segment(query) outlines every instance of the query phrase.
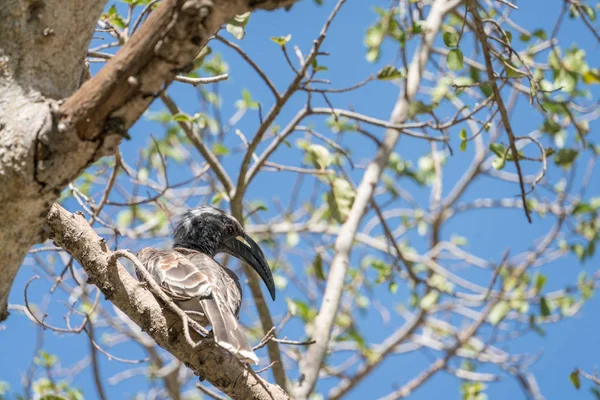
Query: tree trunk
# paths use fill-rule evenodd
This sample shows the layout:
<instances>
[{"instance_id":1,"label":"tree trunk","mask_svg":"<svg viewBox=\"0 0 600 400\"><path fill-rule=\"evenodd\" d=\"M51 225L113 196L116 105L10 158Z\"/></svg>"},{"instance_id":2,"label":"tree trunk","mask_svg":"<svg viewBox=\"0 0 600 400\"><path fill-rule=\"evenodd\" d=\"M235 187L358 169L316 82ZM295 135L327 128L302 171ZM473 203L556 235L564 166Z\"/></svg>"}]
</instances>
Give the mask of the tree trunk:
<instances>
[{"instance_id":1,"label":"tree trunk","mask_svg":"<svg viewBox=\"0 0 600 400\"><path fill-rule=\"evenodd\" d=\"M104 155L111 154L133 124L177 74L186 70L213 33L230 18L254 8L273 9L292 4L294 0L266 0L260 3L250 0L225 0L214 3L210 0L163 0L141 27L97 75L81 85L88 73L85 63L87 49L106 1L87 0L4 0L0 9L0 188L0 260L0 322L7 317L7 299L16 274L29 248L46 238L44 223L48 211L63 189L87 167Z\"/></svg>"}]
</instances>

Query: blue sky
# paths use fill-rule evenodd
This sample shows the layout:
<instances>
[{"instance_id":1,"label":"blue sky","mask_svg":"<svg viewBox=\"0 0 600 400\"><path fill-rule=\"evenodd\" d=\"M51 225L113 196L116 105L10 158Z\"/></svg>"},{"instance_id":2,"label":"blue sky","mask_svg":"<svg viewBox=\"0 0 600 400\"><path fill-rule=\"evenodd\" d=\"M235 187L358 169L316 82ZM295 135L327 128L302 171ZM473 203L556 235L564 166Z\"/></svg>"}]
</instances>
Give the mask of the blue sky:
<instances>
[{"instance_id":1,"label":"blue sky","mask_svg":"<svg viewBox=\"0 0 600 400\"><path fill-rule=\"evenodd\" d=\"M512 353L525 352L542 356L530 369L535 375L544 395L549 399L590 398L586 383L580 392L575 391L567 376L576 366L591 372L600 359L600 348L596 344L600 322L596 316L600 301L595 295L577 316L546 328L546 335L542 337L532 334L500 347ZM292 76L278 48L268 37L292 34L291 45L298 45L306 54L334 3L330 0L318 8L311 1L303 0L290 11L258 12L252 16L241 45L261 66L278 88L285 88ZM337 87L345 87L362 80L396 58L392 47L385 46L382 59L376 67L365 60L364 33L376 17L372 10L373 5L388 7L388 1L349 0L342 9L327 37L323 49L332 54L321 61L329 68L326 76ZM509 246L514 253L524 250L550 227L549 221L536 218L531 226L527 224L520 210L497 212L473 212L449 223L443 233L445 238L456 232L470 239L469 248L483 258L498 260ZM0 334L0 379L9 382L14 391L20 390L20 376L28 368L37 329L23 316L13 312ZM423 351L406 355L393 356L347 397L353 399L377 398L402 385L428 366L431 361ZM215 45L214 49L222 52L229 66L230 80L219 84L225 115L231 115L242 88L248 88L266 111L272 103L272 98L257 76L238 56L222 46ZM386 82L375 82L348 96L334 99L336 106L353 109L377 118L387 119L398 94L398 88ZM544 11L540 12L540 2L521 2L519 11L513 14L516 21L531 29L552 27L562 1L543 2ZM583 265L570 256L545 267L549 288L556 289L575 280L580 271L595 272L598 256ZM46 332L44 350L60 355L62 367L72 365L88 347L85 336L64 336ZM286 205L291 193L289 175L262 173L251 186L247 198L256 199L278 197ZM574 43L588 50L588 63L592 66L600 65L598 46L591 35L580 25L567 21L558 35L564 48ZM459 380L445 373L440 373L410 397L414 399L446 398L460 398ZM150 133L160 137L163 129L158 125L143 119L129 131L133 139L121 145L126 160L135 159L139 148L147 145ZM385 327L376 316L371 315L359 321L367 338L377 341L392 333L401 319L395 319ZM470 161L470 152L460 153L455 141L455 155L449 160L444 179L445 195ZM516 194L514 186L500 185L488 179L480 182L467 192L466 199L500 196L508 190ZM524 103L517 106L512 123L524 134L536 128L540 122L537 112ZM516 381L507 375L502 382L489 385L487 392L491 399L524 397ZM197 104L195 89L179 84L169 90L185 111L194 114ZM347 137L343 142L353 150L353 159L363 164L372 157L375 147L357 137ZM114 387L107 385L109 398L125 398L148 385L144 378L136 378ZM403 138L395 150L407 159L415 160L426 151L428 144ZM35 273L29 258L21 269L9 301L22 304L24 283ZM82 389L86 398L95 399L89 367L76 378L74 385ZM276 120L283 126L304 103L304 97L296 96ZM249 136L259 122L256 113L248 113L236 126ZM102 357L101 366L105 378L128 367ZM111 350L120 356L133 359L143 356L136 346L126 345ZM282 313L286 307L284 299L295 294L286 292L271 306L275 315ZM395 304L405 301L407 290L399 290L395 296L387 294L381 300ZM274 155L273 161L289 161L289 157L299 153L283 149ZM239 157L225 157L224 165L234 176ZM175 181L184 179L185 170L171 164L170 174ZM425 239L415 236L411 245L422 250L428 245ZM416 191L416 201L428 202L428 193ZM598 180L593 178L589 193L598 195ZM314 117L309 120L324 131L323 119ZM285 331L288 336L298 335L292 322ZM42 290L34 292L33 298L40 302L44 297ZM363 171L356 170L351 174L357 184ZM232 134L227 143L238 144L238 138ZM49 283L35 282L33 287L50 287ZM162 104L154 104L150 110L162 110ZM330 385L325 381L318 389L326 390ZM591 125L592 134L600 125L596 122ZM69 202L70 210L75 211L78 205ZM128 243L126 247L135 249L135 243ZM553 174L548 179L556 179L560 174ZM600 98L596 88L592 96ZM380 137L383 132L372 130Z\"/></svg>"}]
</instances>

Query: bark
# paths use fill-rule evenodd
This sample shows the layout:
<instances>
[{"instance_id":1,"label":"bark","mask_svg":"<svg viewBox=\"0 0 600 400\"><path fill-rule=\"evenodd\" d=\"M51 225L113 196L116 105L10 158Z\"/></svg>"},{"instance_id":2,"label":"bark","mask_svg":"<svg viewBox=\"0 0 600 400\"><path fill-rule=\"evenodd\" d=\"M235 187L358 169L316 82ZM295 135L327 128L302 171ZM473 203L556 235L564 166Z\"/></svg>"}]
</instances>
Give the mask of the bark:
<instances>
[{"instance_id":1,"label":"bark","mask_svg":"<svg viewBox=\"0 0 600 400\"><path fill-rule=\"evenodd\" d=\"M111 268L109 262L112 254L104 240L95 233L82 214L72 214L56 204L51 209L47 218L52 237L56 243L71 254L88 274L88 282L95 284L107 298L162 347L172 354L198 375L207 380L230 397L238 399L268 399L272 400L289 399L287 395L279 386L271 384L262 379L247 366L241 363L231 354L218 346L211 340L201 344L195 349L184 338L181 318L161 305L151 292L141 283L130 275L119 263Z\"/></svg>"},{"instance_id":2,"label":"bark","mask_svg":"<svg viewBox=\"0 0 600 400\"><path fill-rule=\"evenodd\" d=\"M99 73L81 86L87 71L85 64L86 52L94 31L95 23L107 1L100 0L4 0L0 9L0 188L0 260L0 322L7 317L7 298L16 273L30 246L46 237L44 222L49 209L62 190L88 166L103 156L112 153L130 127L177 74L188 69L192 61L214 32L231 17L255 8L270 9L291 5L294 0L224 0L216 2L209 0L164 0L143 25Z\"/></svg>"}]
</instances>

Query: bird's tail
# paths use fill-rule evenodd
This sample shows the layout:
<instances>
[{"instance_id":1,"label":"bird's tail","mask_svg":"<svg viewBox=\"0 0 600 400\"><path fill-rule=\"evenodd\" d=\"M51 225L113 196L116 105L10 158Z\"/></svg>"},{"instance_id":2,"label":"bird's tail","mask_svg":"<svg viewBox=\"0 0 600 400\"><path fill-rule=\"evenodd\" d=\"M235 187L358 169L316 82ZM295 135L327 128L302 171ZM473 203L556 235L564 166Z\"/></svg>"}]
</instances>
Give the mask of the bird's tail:
<instances>
[{"instance_id":1,"label":"bird's tail","mask_svg":"<svg viewBox=\"0 0 600 400\"><path fill-rule=\"evenodd\" d=\"M248 363L258 364L258 358L250 346L243 331L234 314L227 307L223 305L213 296L209 298L200 300L204 312L208 318L213 330L214 338L216 343L230 352L243 362Z\"/></svg>"}]
</instances>

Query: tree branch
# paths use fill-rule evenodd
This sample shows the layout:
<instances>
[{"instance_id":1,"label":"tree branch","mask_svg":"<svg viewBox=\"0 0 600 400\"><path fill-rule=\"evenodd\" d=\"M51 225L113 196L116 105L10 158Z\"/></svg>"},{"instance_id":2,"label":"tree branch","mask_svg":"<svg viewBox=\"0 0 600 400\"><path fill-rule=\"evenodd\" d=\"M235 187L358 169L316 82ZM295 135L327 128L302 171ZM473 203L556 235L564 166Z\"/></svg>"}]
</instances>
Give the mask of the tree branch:
<instances>
[{"instance_id":1,"label":"tree branch","mask_svg":"<svg viewBox=\"0 0 600 400\"><path fill-rule=\"evenodd\" d=\"M489 83L494 94L494 98L499 110L502 122L508 135L510 148L512 153L519 180L522 201L525 214L529 223L532 222L530 211L527 204L526 197L526 192L524 184L523 175L520 164L518 150L516 146L515 134L513 132L508 113L497 84L490 53L491 53L490 47L487 41L487 36L484 29L482 20L477 9L478 4L476 0L469 0L468 6L473 17L476 28L475 32L479 41L481 44L487 72Z\"/></svg>"},{"instance_id":2,"label":"tree branch","mask_svg":"<svg viewBox=\"0 0 600 400\"><path fill-rule=\"evenodd\" d=\"M241 363L232 355L211 341L204 341L194 348L183 338L181 318L169 310L165 310L153 294L134 278L117 262L117 268L110 269L109 262L113 255L103 239L96 234L82 215L70 213L55 203L47 217L54 241L68 252L78 261L89 276L89 281L95 284L105 295L108 299L160 345L198 375L206 379L232 398L247 399L288 399L287 394L278 386L268 383L258 376L247 366Z\"/></svg>"}]
</instances>

